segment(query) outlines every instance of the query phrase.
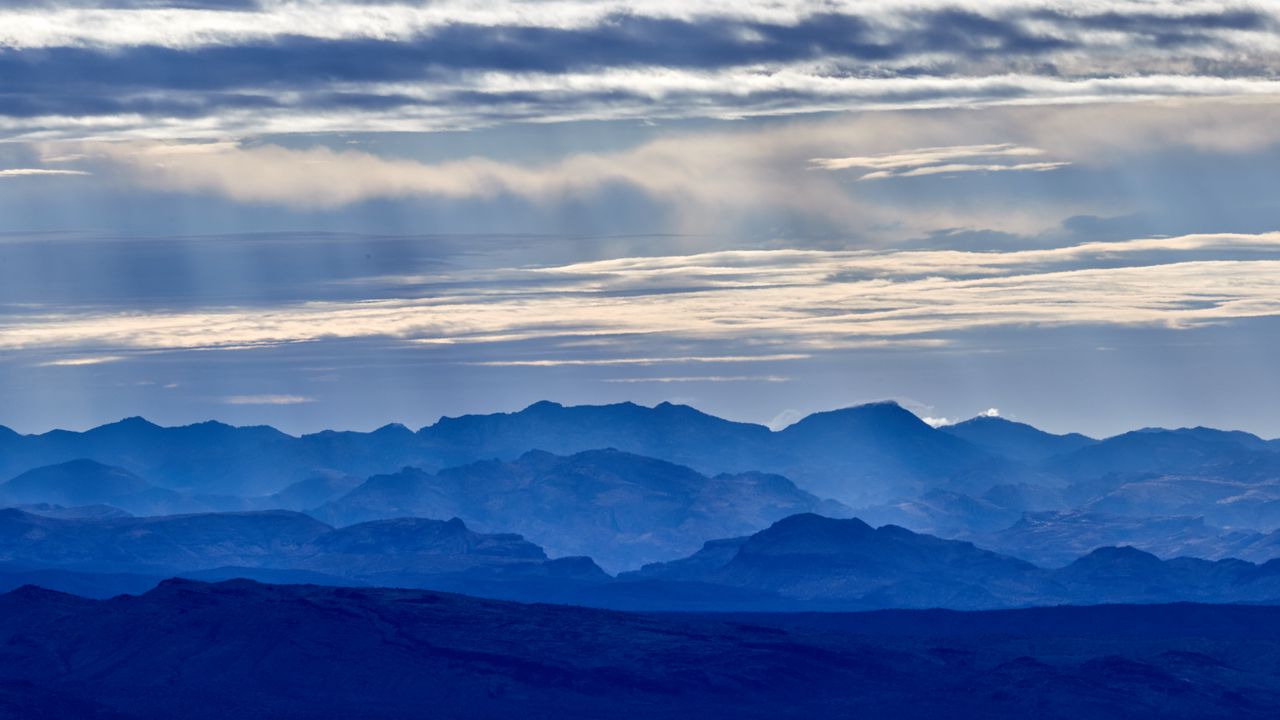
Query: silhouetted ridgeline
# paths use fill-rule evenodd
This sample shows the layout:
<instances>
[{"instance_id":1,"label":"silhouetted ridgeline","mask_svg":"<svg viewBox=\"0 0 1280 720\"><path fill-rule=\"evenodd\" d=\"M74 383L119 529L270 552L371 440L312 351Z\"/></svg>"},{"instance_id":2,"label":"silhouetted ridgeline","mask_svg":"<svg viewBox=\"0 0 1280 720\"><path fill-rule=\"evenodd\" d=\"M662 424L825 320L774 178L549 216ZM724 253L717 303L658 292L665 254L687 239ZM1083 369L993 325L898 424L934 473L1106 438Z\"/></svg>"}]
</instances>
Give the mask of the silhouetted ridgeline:
<instances>
[{"instance_id":1,"label":"silhouetted ridgeline","mask_svg":"<svg viewBox=\"0 0 1280 720\"><path fill-rule=\"evenodd\" d=\"M267 427L237 428L214 422L166 429L136 417L80 433L57 431L31 436L0 434L0 475L10 476L42 466L83 459L120 467L163 487L200 495L263 496L322 472L367 476L410 466L431 471L481 460L517 458L531 449L564 455L595 449L612 448L682 464L704 473L760 471L784 474L815 494L858 505L935 485L969 488L1034 479L1040 475L949 434L937 431L894 403L880 403L813 415L777 433L762 426L726 421L688 407L663 403L651 409L633 404L567 407L543 401L517 413L446 418L415 433L396 424L368 433L326 431L296 438Z\"/></svg>"},{"instance_id":2,"label":"silhouetted ridgeline","mask_svg":"<svg viewBox=\"0 0 1280 720\"><path fill-rule=\"evenodd\" d=\"M296 438L265 427L234 428L214 422L166 429L135 418L81 433L56 431L32 437L0 432L0 471L14 474L0 489L0 503L47 516L157 515L279 509L306 512L334 526L408 516L441 520L456 516L481 533L517 532L555 556L590 555L611 572L690 555L708 540L749 535L788 515L809 512L838 517L858 516L875 526L891 524L940 537L963 540L1044 566L1063 565L1100 547L1129 545L1167 559L1182 556L1264 562L1275 557L1280 519L1280 447L1250 434L1199 428L1173 430L1145 429L1098 441L1079 435L1054 435L1020 423L987 416L936 430L892 402L815 414L781 431L722 420L684 406L662 404L650 409L632 404L568 407L542 402L516 413L448 418L416 432L394 424L370 433L326 432Z\"/></svg>"},{"instance_id":3,"label":"silhouetted ridgeline","mask_svg":"<svg viewBox=\"0 0 1280 720\"><path fill-rule=\"evenodd\" d=\"M940 611L900 611L856 615L650 616L556 606L521 605L415 591L170 581L143 596L94 601L27 587L0 597L0 718L157 718L302 717L318 719L489 718L847 717L901 718L1270 718L1280 700L1280 608L1190 605L1059 608L959 615Z\"/></svg>"},{"instance_id":4,"label":"silhouetted ridgeline","mask_svg":"<svg viewBox=\"0 0 1280 720\"><path fill-rule=\"evenodd\" d=\"M424 588L462 592L478 596L625 609L674 610L862 610L884 608L941 608L974 609L1119 602L1154 603L1178 601L1280 603L1280 560L1259 564L1236 560L1162 559L1132 548L1102 548L1059 568L1047 568L963 542L919 534L896 526L872 527L857 519L839 520L808 514L790 516L753 535L710 542L686 559L649 565L611 578L588 557L548 558L543 549L518 535L475 533L459 520L394 519L333 528L302 514L282 511L141 518L59 519L5 509L0 515L0 587L12 588L31 583L97 598L144 591L170 575L207 579L246 577L264 581Z\"/></svg>"}]
</instances>

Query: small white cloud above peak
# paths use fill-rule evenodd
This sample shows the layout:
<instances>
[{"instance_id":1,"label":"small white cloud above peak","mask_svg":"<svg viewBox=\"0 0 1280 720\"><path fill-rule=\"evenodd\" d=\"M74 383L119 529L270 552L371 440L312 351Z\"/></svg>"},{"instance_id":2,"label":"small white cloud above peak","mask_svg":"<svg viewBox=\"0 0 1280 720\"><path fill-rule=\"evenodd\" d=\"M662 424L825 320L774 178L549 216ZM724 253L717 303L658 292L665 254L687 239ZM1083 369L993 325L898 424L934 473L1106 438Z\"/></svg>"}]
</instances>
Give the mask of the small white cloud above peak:
<instances>
[{"instance_id":1,"label":"small white cloud above peak","mask_svg":"<svg viewBox=\"0 0 1280 720\"><path fill-rule=\"evenodd\" d=\"M991 418L996 418L1000 417L1000 412L998 408L991 407L981 414L981 416Z\"/></svg>"}]
</instances>

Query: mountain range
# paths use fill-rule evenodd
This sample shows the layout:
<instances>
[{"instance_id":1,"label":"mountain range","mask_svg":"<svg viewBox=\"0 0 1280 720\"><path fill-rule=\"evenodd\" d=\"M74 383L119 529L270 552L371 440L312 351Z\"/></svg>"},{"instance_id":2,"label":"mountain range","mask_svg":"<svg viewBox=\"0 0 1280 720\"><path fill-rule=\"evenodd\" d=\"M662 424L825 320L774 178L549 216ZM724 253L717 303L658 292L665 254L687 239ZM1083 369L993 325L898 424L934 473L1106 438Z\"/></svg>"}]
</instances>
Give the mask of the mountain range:
<instances>
[{"instance_id":1,"label":"mountain range","mask_svg":"<svg viewBox=\"0 0 1280 720\"><path fill-rule=\"evenodd\" d=\"M509 530L530 537L556 555L591 555L607 569L624 569L692 553L707 539L752 532L799 511L847 517L852 511L838 502L820 500L781 476L756 472L708 477L684 466L613 450L597 450L564 457L533 450L510 462L491 460L430 473L411 467L394 474L374 476L344 495L312 511L313 516L337 525L397 517L459 517L485 531Z\"/></svg>"},{"instance_id":2,"label":"mountain range","mask_svg":"<svg viewBox=\"0 0 1280 720\"><path fill-rule=\"evenodd\" d=\"M712 542L690 558L674 562L653 564L619 577L620 581L694 582L767 594L779 608L845 610L905 607L973 609L1074 604L1168 602L1179 601L1280 603L1280 559L1257 564L1235 559L1214 561L1183 557L1166 560L1128 546L1098 548L1062 567L1044 567L962 541L941 539L890 525L874 528L859 519L831 519L809 514L789 517L750 537Z\"/></svg>"},{"instance_id":3,"label":"mountain range","mask_svg":"<svg viewBox=\"0 0 1280 720\"><path fill-rule=\"evenodd\" d=\"M56 431L34 436L0 431L0 471L13 478L0 485L0 504L61 516L120 511L139 516L281 509L307 512L333 526L397 517L460 518L481 533L519 532L554 555L591 555L612 572L687 556L708 540L751 534L788 515L809 512L894 525L944 538L961 539L1042 565L1063 564L1098 547L1128 544L1169 559L1180 555L1265 561L1274 556L1271 534L1280 528L1280 444L1238 431L1147 428L1099 440L1076 434L1058 435L993 416L934 428L894 403L878 403L812 415L780 431L722 419L668 402L651 408L632 404L567 407L543 401L518 412L445 418L417 431L393 424L368 433L327 431L295 438L268 427L237 428L213 422L166 429L136 417L81 433Z\"/></svg>"},{"instance_id":4,"label":"mountain range","mask_svg":"<svg viewBox=\"0 0 1280 720\"><path fill-rule=\"evenodd\" d=\"M445 418L416 432L392 424L369 433L327 431L294 438L269 427L234 427L214 422L165 429L138 417L80 432L54 431L38 435L0 434L0 476L10 476L44 466L86 459L127 470L159 486L196 495L262 496L325 472L362 477L390 473L408 466L430 471L490 459L514 460L532 449L563 455L607 447L685 465L706 474L758 471L785 475L810 492L856 506L937 485L978 491L993 485L1046 479L1034 471L952 435L934 429L895 403L878 403L811 415L781 431L720 419L686 406L663 403L652 408L631 404L568 407L542 401L516 413Z\"/></svg>"},{"instance_id":5,"label":"mountain range","mask_svg":"<svg viewBox=\"0 0 1280 720\"><path fill-rule=\"evenodd\" d=\"M533 718L817 717L974 718L1116 719L1269 718L1280 701L1280 611L1272 607L1178 605L1053 608L998 612L899 611L845 614L646 615L547 605L523 605L425 591L169 581L142 595L92 601L28 586L0 596L0 718L143 720L180 717L201 720L243 717L387 720L406 717Z\"/></svg>"},{"instance_id":6,"label":"mountain range","mask_svg":"<svg viewBox=\"0 0 1280 720\"><path fill-rule=\"evenodd\" d=\"M607 575L588 560L566 559L550 561L542 548L517 535L475 533L457 518L448 521L408 518L361 523L336 529L299 512L275 511L146 517L60 519L9 509L0 511L0 564L11 570L42 569L162 577L177 574L221 572L262 578L289 577L340 584L426 582L428 578L466 576L480 579L553 575L588 580L607 579Z\"/></svg>"},{"instance_id":7,"label":"mountain range","mask_svg":"<svg viewBox=\"0 0 1280 720\"><path fill-rule=\"evenodd\" d=\"M456 518L446 521L410 518L372 521L335 529L300 513L280 511L141 518L56 519L13 510L0 511L0 586L13 587L30 582L96 597L143 590L170 576L210 579L246 577L273 582L410 587L455 591L486 597L638 610L862 610L892 608L984 609L1109 602L1150 603L1174 601L1280 603L1280 559L1258 564L1236 559L1213 561L1184 557L1165 560L1128 546L1099 548L1060 567L1041 566L963 541L942 539L890 525L875 528L858 519L834 519L806 513L787 517L752 535L711 541L688 557L610 576L586 556L554 558L519 535L477 533Z\"/></svg>"}]
</instances>

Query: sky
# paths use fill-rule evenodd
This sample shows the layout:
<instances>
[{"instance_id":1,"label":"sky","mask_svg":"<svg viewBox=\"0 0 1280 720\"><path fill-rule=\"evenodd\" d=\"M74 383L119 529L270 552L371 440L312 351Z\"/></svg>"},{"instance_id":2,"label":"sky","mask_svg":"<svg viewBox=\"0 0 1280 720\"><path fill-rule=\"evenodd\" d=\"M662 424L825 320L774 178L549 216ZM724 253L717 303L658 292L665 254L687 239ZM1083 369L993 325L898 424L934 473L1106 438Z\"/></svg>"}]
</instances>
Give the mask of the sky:
<instances>
[{"instance_id":1,"label":"sky","mask_svg":"<svg viewBox=\"0 0 1280 720\"><path fill-rule=\"evenodd\" d=\"M1106 435L1144 426L1219 426L1280 435L1280 2L1034 1L435 0L11 0L0 7L0 423L22 432L84 428L138 414L165 425L214 419L301 432L428 424L445 415L516 410L531 403L682 402L725 417L781 427L811 412L890 398L937 424L992 412L1051 430Z\"/></svg>"}]
</instances>

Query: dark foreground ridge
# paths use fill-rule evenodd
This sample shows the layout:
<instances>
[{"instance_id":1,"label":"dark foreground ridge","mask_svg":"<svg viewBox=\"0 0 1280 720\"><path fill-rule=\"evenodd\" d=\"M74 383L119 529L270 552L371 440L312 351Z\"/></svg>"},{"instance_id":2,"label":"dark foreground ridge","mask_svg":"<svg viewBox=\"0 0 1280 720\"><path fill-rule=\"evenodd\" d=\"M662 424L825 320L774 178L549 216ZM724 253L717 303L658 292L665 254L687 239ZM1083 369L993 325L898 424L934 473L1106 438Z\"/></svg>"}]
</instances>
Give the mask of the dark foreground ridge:
<instances>
[{"instance_id":1,"label":"dark foreground ridge","mask_svg":"<svg viewBox=\"0 0 1280 720\"><path fill-rule=\"evenodd\" d=\"M494 718L842 717L1127 718L1272 718L1280 695L1280 607L1189 604L1036 609L994 612L898 611L853 614L695 615L634 614L560 606L517 604L422 591L265 585L243 580L214 584L174 579L145 594L98 601L28 587L0 596L0 713L3 718Z\"/></svg>"}]
</instances>

